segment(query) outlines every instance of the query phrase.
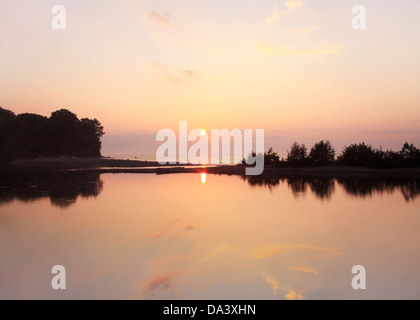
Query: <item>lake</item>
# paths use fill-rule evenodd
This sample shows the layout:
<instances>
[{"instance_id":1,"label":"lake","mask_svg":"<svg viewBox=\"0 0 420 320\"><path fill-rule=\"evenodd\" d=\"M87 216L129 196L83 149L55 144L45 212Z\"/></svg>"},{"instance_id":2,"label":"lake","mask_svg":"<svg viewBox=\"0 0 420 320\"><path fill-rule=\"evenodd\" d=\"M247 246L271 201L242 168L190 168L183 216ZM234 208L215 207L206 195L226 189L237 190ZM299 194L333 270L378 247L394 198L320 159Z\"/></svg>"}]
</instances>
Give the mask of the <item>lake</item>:
<instances>
[{"instance_id":1,"label":"lake","mask_svg":"<svg viewBox=\"0 0 420 320\"><path fill-rule=\"evenodd\" d=\"M420 299L420 183L417 179L353 178L337 179L301 177L277 178L244 178L237 176L198 174L151 175L145 174L103 174L76 172L65 172L58 174L26 174L0 178L0 299L291 299ZM351 268L360 264L366 268L366 290L353 290ZM66 268L66 290L53 290L51 269L56 264Z\"/></svg>"}]
</instances>

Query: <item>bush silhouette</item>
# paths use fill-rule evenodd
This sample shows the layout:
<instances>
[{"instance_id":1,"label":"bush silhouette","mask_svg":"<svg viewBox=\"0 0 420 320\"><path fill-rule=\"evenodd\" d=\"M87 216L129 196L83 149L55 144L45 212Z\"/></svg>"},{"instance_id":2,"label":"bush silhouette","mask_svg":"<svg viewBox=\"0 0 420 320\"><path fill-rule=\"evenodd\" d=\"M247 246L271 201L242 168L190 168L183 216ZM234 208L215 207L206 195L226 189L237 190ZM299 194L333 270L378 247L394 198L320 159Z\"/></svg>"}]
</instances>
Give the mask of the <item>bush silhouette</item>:
<instances>
[{"instance_id":1,"label":"bush silhouette","mask_svg":"<svg viewBox=\"0 0 420 320\"><path fill-rule=\"evenodd\" d=\"M382 168L413 167L420 166L420 150L413 145L406 142L402 147L401 151L397 152L389 150L385 151L375 149L371 146L364 143L354 144L344 148L342 154L338 157L337 161L339 164L353 166L358 166Z\"/></svg>"},{"instance_id":2,"label":"bush silhouette","mask_svg":"<svg viewBox=\"0 0 420 320\"><path fill-rule=\"evenodd\" d=\"M373 163L378 161L378 157L380 157L377 151L372 148L373 147L364 143L359 144L352 144L349 146L344 148L342 155L338 157L338 161L344 165L361 166L367 166Z\"/></svg>"},{"instance_id":3,"label":"bush silhouette","mask_svg":"<svg viewBox=\"0 0 420 320\"><path fill-rule=\"evenodd\" d=\"M75 114L66 109L54 111L49 118L40 115L27 113L17 115L6 109L0 108L0 159L5 160L9 160L19 158L30 158L40 156L77 156L81 157L94 156L100 156L101 144L100 140L104 133L101 123L96 119L91 120L86 118L79 120Z\"/></svg>"},{"instance_id":4,"label":"bush silhouette","mask_svg":"<svg viewBox=\"0 0 420 320\"><path fill-rule=\"evenodd\" d=\"M269 152L264 153L264 165L277 165L280 163L280 159L279 155L275 152L274 152L272 147L270 147L268 151Z\"/></svg>"},{"instance_id":5,"label":"bush silhouette","mask_svg":"<svg viewBox=\"0 0 420 320\"><path fill-rule=\"evenodd\" d=\"M247 157L245 161L245 157L242 161L242 164L246 164L246 160L249 163L251 163L253 158L259 157L257 158L263 157L264 163L264 165L276 165L280 164L280 159L279 155L275 152L273 150L271 146L268 151L263 154L259 152L258 156L255 151L252 151Z\"/></svg>"},{"instance_id":6,"label":"bush silhouette","mask_svg":"<svg viewBox=\"0 0 420 320\"><path fill-rule=\"evenodd\" d=\"M301 144L300 146L297 142L294 142L290 150L287 155L287 161L292 164L301 164L305 163L308 157L307 153L307 149L305 145Z\"/></svg>"},{"instance_id":7,"label":"bush silhouette","mask_svg":"<svg viewBox=\"0 0 420 320\"><path fill-rule=\"evenodd\" d=\"M329 140L324 141L322 139L321 141L315 144L312 148L309 155L309 158L313 164L318 165L326 165L333 161L335 157L335 151L331 144Z\"/></svg>"}]
</instances>

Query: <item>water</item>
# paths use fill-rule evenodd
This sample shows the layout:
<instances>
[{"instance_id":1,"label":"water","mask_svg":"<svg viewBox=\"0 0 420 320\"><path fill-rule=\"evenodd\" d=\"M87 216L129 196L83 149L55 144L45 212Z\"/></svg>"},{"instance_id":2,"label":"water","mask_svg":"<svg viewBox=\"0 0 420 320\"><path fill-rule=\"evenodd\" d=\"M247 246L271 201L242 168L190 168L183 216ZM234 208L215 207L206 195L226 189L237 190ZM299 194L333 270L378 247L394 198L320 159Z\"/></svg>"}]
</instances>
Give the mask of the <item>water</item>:
<instances>
[{"instance_id":1,"label":"water","mask_svg":"<svg viewBox=\"0 0 420 320\"><path fill-rule=\"evenodd\" d=\"M157 154L104 154L104 157L121 160L144 161L146 161L157 162L156 155ZM233 151L232 150L230 157L230 165L234 165L235 164ZM178 162L180 158L174 157L176 158L168 159L168 162ZM210 157L206 160L209 165L213 161ZM188 155L183 155L181 156L185 159ZM221 158L219 164L223 164Z\"/></svg>"},{"instance_id":2,"label":"water","mask_svg":"<svg viewBox=\"0 0 420 320\"><path fill-rule=\"evenodd\" d=\"M74 299L279 299L420 299L420 189L419 180L290 178L246 179L240 177L199 174L151 175L143 174L93 174L63 172L59 174L23 174L15 178L0 177L0 298ZM51 288L51 267L62 264L66 268L67 290L56 291ZM353 265L363 265L366 269L366 290L354 290L351 285Z\"/></svg>"},{"instance_id":3,"label":"water","mask_svg":"<svg viewBox=\"0 0 420 320\"><path fill-rule=\"evenodd\" d=\"M156 154L105 154L104 157L107 157L115 159L131 160L146 161L151 161L155 162L156 160Z\"/></svg>"}]
</instances>

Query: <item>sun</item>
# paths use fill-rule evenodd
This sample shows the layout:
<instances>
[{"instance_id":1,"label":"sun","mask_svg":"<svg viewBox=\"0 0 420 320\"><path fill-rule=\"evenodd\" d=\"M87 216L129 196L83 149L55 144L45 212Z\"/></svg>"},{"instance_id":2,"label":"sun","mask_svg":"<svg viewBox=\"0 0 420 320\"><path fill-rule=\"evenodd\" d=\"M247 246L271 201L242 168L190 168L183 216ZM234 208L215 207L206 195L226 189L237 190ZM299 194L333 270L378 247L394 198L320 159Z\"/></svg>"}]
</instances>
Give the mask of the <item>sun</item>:
<instances>
[{"instance_id":1,"label":"sun","mask_svg":"<svg viewBox=\"0 0 420 320\"><path fill-rule=\"evenodd\" d=\"M204 136L206 135L206 130L202 129L201 131L201 135Z\"/></svg>"}]
</instances>

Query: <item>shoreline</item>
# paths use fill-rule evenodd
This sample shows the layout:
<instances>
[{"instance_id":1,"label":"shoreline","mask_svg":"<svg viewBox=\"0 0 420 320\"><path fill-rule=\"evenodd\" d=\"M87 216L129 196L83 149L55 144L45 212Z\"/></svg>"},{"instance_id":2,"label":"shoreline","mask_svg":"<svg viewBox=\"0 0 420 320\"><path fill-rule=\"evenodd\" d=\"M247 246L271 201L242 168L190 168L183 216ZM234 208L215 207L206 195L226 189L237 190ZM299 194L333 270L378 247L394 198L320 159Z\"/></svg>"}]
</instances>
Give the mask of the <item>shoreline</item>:
<instances>
[{"instance_id":1,"label":"shoreline","mask_svg":"<svg viewBox=\"0 0 420 320\"><path fill-rule=\"evenodd\" d=\"M239 165L200 166L188 164L186 165L175 164L161 165L157 162L153 161L129 160L109 158L83 158L62 157L58 158L41 158L26 160L15 160L0 166L1 171L81 171L101 173L126 173L149 174L203 173L227 175L236 175L245 176L245 165ZM380 169L359 167L341 166L307 167L280 167L266 166L261 176L279 176L283 177L292 176L335 177L391 177L420 178L420 168L410 168Z\"/></svg>"}]
</instances>

